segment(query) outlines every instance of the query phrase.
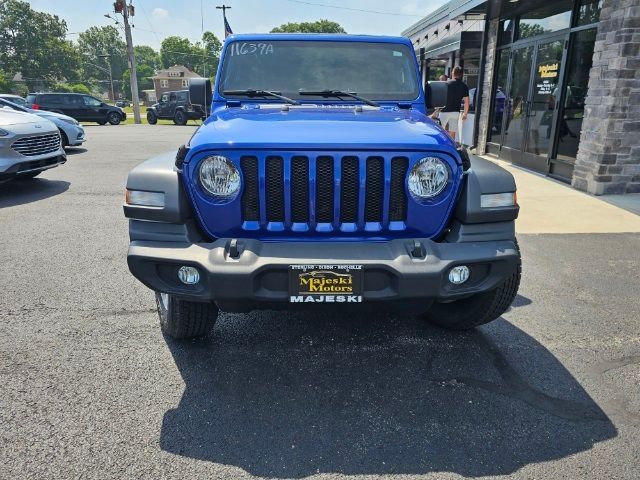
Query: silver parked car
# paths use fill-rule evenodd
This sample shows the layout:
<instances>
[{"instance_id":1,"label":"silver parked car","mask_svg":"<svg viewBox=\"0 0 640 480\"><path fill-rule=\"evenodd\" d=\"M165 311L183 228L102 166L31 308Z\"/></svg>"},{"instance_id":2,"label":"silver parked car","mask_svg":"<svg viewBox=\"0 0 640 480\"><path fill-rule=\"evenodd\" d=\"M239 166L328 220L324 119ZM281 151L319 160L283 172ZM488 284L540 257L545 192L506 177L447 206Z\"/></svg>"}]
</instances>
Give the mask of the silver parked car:
<instances>
[{"instance_id":1,"label":"silver parked car","mask_svg":"<svg viewBox=\"0 0 640 480\"><path fill-rule=\"evenodd\" d=\"M66 156L62 146L59 131L55 124L48 120L28 113L19 112L5 108L0 108L0 183L15 178L33 178L43 171L57 166L66 162Z\"/></svg>"},{"instance_id":2,"label":"silver parked car","mask_svg":"<svg viewBox=\"0 0 640 480\"><path fill-rule=\"evenodd\" d=\"M23 107L26 106L26 99L20 96L12 94L0 94L0 99L6 100L13 103Z\"/></svg>"},{"instance_id":3,"label":"silver parked car","mask_svg":"<svg viewBox=\"0 0 640 480\"><path fill-rule=\"evenodd\" d=\"M7 107L17 111L33 114L51 121L57 126L60 132L63 147L72 146L81 146L85 141L85 131L82 125L76 120L66 115L61 114L44 110L36 110L25 107L5 98L6 97L0 94L0 108Z\"/></svg>"}]
</instances>

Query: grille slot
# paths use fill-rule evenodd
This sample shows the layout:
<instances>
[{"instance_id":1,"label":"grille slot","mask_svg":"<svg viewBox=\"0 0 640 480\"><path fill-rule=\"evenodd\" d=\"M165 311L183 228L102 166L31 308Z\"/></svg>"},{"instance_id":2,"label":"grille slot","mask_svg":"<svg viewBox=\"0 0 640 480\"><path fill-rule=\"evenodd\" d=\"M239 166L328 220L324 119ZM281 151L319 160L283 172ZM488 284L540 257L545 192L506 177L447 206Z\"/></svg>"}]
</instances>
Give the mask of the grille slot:
<instances>
[{"instance_id":1,"label":"grille slot","mask_svg":"<svg viewBox=\"0 0 640 480\"><path fill-rule=\"evenodd\" d=\"M384 159L381 157L368 157L366 167L366 186L365 209L365 222L382 222L384 187Z\"/></svg>"},{"instance_id":2,"label":"grille slot","mask_svg":"<svg viewBox=\"0 0 640 480\"><path fill-rule=\"evenodd\" d=\"M340 212L340 221L343 223L356 223L358 214L358 200L359 162L357 157L346 157L342 158L341 171Z\"/></svg>"},{"instance_id":3,"label":"grille slot","mask_svg":"<svg viewBox=\"0 0 640 480\"><path fill-rule=\"evenodd\" d=\"M330 223L333 221L334 201L334 162L332 157L325 156L317 157L316 164L316 221L319 223Z\"/></svg>"},{"instance_id":4,"label":"grille slot","mask_svg":"<svg viewBox=\"0 0 640 480\"><path fill-rule=\"evenodd\" d=\"M243 219L246 221L258 221L260 213L259 208L258 158L254 157L248 156L241 158L241 166L244 178L244 188L241 200L243 213Z\"/></svg>"},{"instance_id":5,"label":"grille slot","mask_svg":"<svg viewBox=\"0 0 640 480\"><path fill-rule=\"evenodd\" d=\"M37 135L18 139L11 146L13 150L25 156L35 156L54 152L60 148L60 137L58 133L42 135Z\"/></svg>"},{"instance_id":6,"label":"grille slot","mask_svg":"<svg viewBox=\"0 0 640 480\"><path fill-rule=\"evenodd\" d=\"M251 230L308 232L315 230L320 233L328 233L339 229L346 233L365 232L377 232L387 229L396 231L405 229L408 209L405 184L405 179L410 159L404 156L366 155L292 155L275 151L272 155L242 155L239 160L243 178L243 188L240 207L243 222L253 222L242 227Z\"/></svg>"},{"instance_id":7,"label":"grille slot","mask_svg":"<svg viewBox=\"0 0 640 480\"><path fill-rule=\"evenodd\" d=\"M390 187L389 210L389 221L404 221L406 218L407 204L407 200L405 188L405 178L408 166L408 159L405 157L394 157L391 161L391 178Z\"/></svg>"},{"instance_id":8,"label":"grille slot","mask_svg":"<svg viewBox=\"0 0 640 480\"><path fill-rule=\"evenodd\" d=\"M285 222L284 201L284 194L283 161L282 157L269 156L266 160L266 214L268 222Z\"/></svg>"},{"instance_id":9,"label":"grille slot","mask_svg":"<svg viewBox=\"0 0 640 480\"><path fill-rule=\"evenodd\" d=\"M309 160L307 157L297 156L292 158L291 167L291 205L292 222L297 223L306 223L309 219Z\"/></svg>"}]
</instances>

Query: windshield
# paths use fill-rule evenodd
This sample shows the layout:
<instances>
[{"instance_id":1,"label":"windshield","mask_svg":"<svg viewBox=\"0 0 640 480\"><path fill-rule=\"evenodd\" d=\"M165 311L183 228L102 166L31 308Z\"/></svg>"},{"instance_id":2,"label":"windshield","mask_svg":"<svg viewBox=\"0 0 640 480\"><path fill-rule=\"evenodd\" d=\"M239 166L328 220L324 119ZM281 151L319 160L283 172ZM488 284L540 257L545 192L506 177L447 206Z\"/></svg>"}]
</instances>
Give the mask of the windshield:
<instances>
[{"instance_id":1,"label":"windshield","mask_svg":"<svg viewBox=\"0 0 640 480\"><path fill-rule=\"evenodd\" d=\"M320 96L299 95L299 91L339 90L354 93L372 100L388 100L407 101L416 99L419 95L414 54L407 46L401 44L361 42L317 41L265 41L251 42L237 41L229 44L226 48L218 90L221 94L226 90L264 90L277 92L285 96L306 101L327 99Z\"/></svg>"},{"instance_id":2,"label":"windshield","mask_svg":"<svg viewBox=\"0 0 640 480\"><path fill-rule=\"evenodd\" d=\"M0 98L0 107L5 108L3 107L10 108L17 111L28 112L28 109L25 108L20 105L17 104L12 102L13 101L8 101L3 98Z\"/></svg>"},{"instance_id":3,"label":"windshield","mask_svg":"<svg viewBox=\"0 0 640 480\"><path fill-rule=\"evenodd\" d=\"M0 99L2 99L10 102L17 105L21 106L25 106L26 101L25 100L25 99L21 97L8 96L6 97L0 97Z\"/></svg>"}]
</instances>

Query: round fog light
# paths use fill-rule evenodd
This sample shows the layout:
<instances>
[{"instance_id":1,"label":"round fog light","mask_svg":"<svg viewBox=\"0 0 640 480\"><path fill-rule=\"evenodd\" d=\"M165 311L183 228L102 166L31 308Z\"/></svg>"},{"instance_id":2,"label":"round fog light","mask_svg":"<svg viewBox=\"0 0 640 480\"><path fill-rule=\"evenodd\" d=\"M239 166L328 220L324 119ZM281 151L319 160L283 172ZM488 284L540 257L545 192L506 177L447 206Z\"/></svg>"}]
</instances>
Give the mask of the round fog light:
<instances>
[{"instance_id":1,"label":"round fog light","mask_svg":"<svg viewBox=\"0 0 640 480\"><path fill-rule=\"evenodd\" d=\"M192 285L198 283L200 279L200 275L198 270L194 267L188 266L181 266L178 272L178 277L181 282L188 285Z\"/></svg>"},{"instance_id":2,"label":"round fog light","mask_svg":"<svg viewBox=\"0 0 640 480\"><path fill-rule=\"evenodd\" d=\"M449 273L448 277L450 282L457 285L461 284L467 281L470 275L470 269L466 266L457 266L452 268Z\"/></svg>"}]
</instances>

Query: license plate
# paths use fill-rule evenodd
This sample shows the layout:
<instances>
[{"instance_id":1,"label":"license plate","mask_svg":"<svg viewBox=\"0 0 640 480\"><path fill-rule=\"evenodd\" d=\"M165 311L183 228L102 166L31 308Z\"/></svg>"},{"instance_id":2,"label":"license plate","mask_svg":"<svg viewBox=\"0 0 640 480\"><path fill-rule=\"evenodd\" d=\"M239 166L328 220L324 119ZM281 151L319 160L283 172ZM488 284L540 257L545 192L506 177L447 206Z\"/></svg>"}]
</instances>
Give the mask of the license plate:
<instances>
[{"instance_id":1,"label":"license plate","mask_svg":"<svg viewBox=\"0 0 640 480\"><path fill-rule=\"evenodd\" d=\"M362 294L362 284L363 270L362 265L290 265L289 270L289 290L291 303L359 303L363 301Z\"/></svg>"}]
</instances>

